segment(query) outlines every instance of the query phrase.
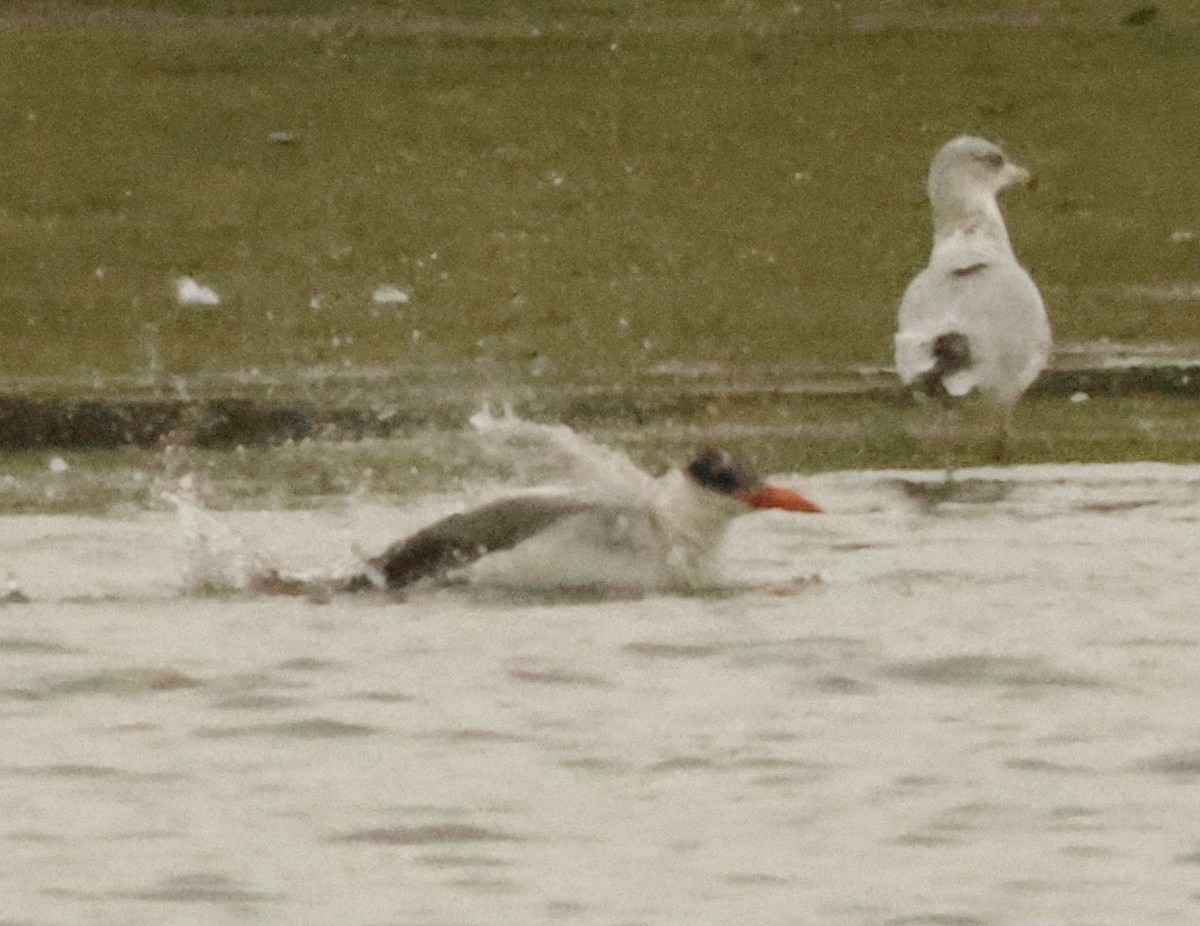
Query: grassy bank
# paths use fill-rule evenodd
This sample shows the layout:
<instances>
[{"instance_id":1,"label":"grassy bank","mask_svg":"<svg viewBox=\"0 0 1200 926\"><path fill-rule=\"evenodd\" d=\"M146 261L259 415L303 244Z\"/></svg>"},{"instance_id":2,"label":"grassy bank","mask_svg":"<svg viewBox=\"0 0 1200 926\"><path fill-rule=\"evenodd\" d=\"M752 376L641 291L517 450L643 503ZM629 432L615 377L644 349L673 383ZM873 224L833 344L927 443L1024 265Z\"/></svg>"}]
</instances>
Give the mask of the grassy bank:
<instances>
[{"instance_id":1,"label":"grassy bank","mask_svg":"<svg viewBox=\"0 0 1200 926\"><path fill-rule=\"evenodd\" d=\"M618 380L667 360L718 363L730 370L887 364L898 296L929 248L923 181L929 157L943 140L966 130L1002 140L1041 177L1040 189L1013 195L1007 209L1016 249L1044 288L1060 340L1195 341L1197 196L1196 2L1160 2L1153 22L1125 26L1128 3L974 3L969 13L940 2L756 4L630 2L367 3L174 0L167 2L6 5L0 15L0 173L0 377L96 378L213 373L473 364L496 381ZM216 310L179 309L170 281L190 273L222 293ZM400 288L408 302L374 303L380 283Z\"/></svg>"}]
</instances>

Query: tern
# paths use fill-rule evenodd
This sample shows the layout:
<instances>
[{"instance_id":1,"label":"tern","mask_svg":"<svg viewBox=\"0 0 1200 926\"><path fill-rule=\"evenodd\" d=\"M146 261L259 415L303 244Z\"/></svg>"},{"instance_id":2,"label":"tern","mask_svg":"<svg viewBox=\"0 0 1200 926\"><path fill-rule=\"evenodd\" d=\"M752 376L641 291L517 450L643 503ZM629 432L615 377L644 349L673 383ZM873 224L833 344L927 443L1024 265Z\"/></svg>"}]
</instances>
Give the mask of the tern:
<instances>
[{"instance_id":1,"label":"tern","mask_svg":"<svg viewBox=\"0 0 1200 926\"><path fill-rule=\"evenodd\" d=\"M393 544L369 563L369 573L350 580L349 589L383 586L393 593L421 580L442 580L482 559L539 541L541 554L562 556L567 549L581 577L595 575L591 558L605 558L615 585L645 585L647 575L660 578L656 584L668 587L691 587L715 553L728 525L737 516L760 508L818 514L819 506L793 490L765 483L726 452L708 449L682 470L672 470L653 482L653 490L635 502L633 496L609 501L589 494L538 492L503 498L462 513L453 514ZM627 564L628 573L613 575L612 562Z\"/></svg>"}]
</instances>

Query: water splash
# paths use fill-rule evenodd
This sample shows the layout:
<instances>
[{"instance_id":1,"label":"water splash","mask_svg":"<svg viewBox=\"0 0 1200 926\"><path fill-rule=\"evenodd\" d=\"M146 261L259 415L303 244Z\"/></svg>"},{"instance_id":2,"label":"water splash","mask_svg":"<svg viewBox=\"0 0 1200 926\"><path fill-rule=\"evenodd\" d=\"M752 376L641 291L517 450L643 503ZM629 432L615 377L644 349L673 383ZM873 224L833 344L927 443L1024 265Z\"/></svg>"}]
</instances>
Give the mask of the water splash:
<instances>
[{"instance_id":1,"label":"water splash","mask_svg":"<svg viewBox=\"0 0 1200 926\"><path fill-rule=\"evenodd\" d=\"M636 466L624 453L602 445L564 425L553 425L529 421L518 417L509 407L498 417L490 407L485 407L470 417L469 422L480 440L481 452L503 456L522 474L535 469L569 482L573 491L613 502L634 504L651 502L656 494L656 480Z\"/></svg>"},{"instance_id":2,"label":"water splash","mask_svg":"<svg viewBox=\"0 0 1200 926\"><path fill-rule=\"evenodd\" d=\"M162 491L162 498L175 508L185 547L185 560L182 575L182 588L187 595L212 595L246 590L260 577L272 571L235 531L206 510L204 499L205 490L203 479L189 472L178 480L176 491Z\"/></svg>"},{"instance_id":3,"label":"water splash","mask_svg":"<svg viewBox=\"0 0 1200 926\"><path fill-rule=\"evenodd\" d=\"M530 422L507 410L498 415L486 407L468 419L477 443L479 473L487 473L499 461L511 475L500 486L479 481L466 487L466 495L483 504L512 494L566 495L585 504L585 516L568 516L510 548L501 547L451 574L451 578L482 588L563 592L584 588L599 596L637 596L650 591L703 591L717 587L712 559L729 521L742 507L695 503L695 486L677 469L660 478L641 470L622 452L602 445L564 425ZM199 476L187 474L163 498L175 508L186 553L181 583L186 594L203 595L238 593L305 596L323 602L339 591L364 591L385 586L384 578L371 561L386 543L369 550L360 545L351 528L345 536L324 535L328 546L320 574L307 574L275 567L241 535L205 506L206 488ZM421 530L425 518L411 513L397 520ZM365 489L348 503L350 519L365 498ZM436 519L444 516L445 502L438 502Z\"/></svg>"}]
</instances>

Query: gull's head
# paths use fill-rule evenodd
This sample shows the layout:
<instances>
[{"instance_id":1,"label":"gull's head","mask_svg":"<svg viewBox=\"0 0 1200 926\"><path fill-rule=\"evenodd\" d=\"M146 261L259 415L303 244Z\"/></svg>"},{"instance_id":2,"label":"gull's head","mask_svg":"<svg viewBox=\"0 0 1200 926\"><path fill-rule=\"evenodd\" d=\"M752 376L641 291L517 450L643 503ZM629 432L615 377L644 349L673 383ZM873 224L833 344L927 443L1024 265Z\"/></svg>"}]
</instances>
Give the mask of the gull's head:
<instances>
[{"instance_id":1,"label":"gull's head","mask_svg":"<svg viewBox=\"0 0 1200 926\"><path fill-rule=\"evenodd\" d=\"M1002 147L983 138L961 136L942 146L929 169L929 203L934 211L934 242L964 230L971 234L981 234L997 242L1004 251L1012 251L996 197L1011 186L1030 182L1030 171L1009 160Z\"/></svg>"},{"instance_id":2,"label":"gull's head","mask_svg":"<svg viewBox=\"0 0 1200 926\"><path fill-rule=\"evenodd\" d=\"M773 508L798 512L821 513L819 506L803 496L789 489L764 483L750 470L725 451L717 450L707 450L697 456L687 468L686 473L693 482L711 492L737 500L752 508Z\"/></svg>"},{"instance_id":3,"label":"gull's head","mask_svg":"<svg viewBox=\"0 0 1200 926\"><path fill-rule=\"evenodd\" d=\"M1012 161L999 145L979 137L961 136L945 144L934 157L929 173L928 190L934 214L935 228L944 228L982 216L1000 218L995 202L998 194L1015 185L1028 183L1032 179L1029 171Z\"/></svg>"}]
</instances>

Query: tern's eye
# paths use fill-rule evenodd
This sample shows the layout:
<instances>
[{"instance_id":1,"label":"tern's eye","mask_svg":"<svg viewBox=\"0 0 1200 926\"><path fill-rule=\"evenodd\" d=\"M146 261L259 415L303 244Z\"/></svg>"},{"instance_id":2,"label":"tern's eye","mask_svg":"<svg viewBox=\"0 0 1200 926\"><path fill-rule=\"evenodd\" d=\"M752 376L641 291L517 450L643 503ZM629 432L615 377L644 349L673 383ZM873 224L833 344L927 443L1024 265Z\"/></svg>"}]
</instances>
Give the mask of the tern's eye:
<instances>
[{"instance_id":1,"label":"tern's eye","mask_svg":"<svg viewBox=\"0 0 1200 926\"><path fill-rule=\"evenodd\" d=\"M1004 166L1005 160L1004 155L996 150L995 151L980 155L980 160L993 169L999 169Z\"/></svg>"}]
</instances>

